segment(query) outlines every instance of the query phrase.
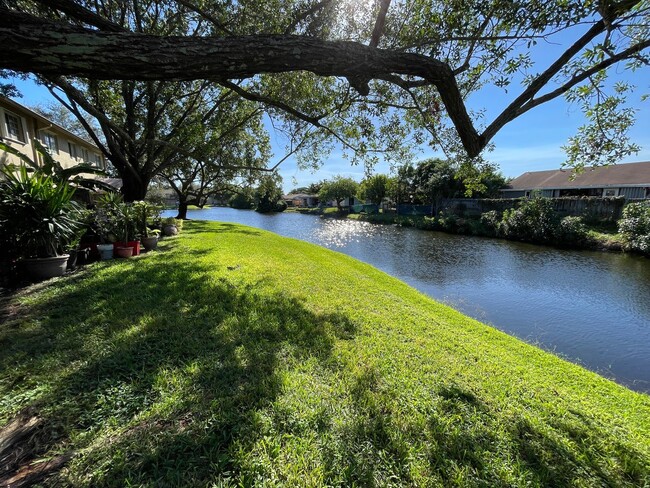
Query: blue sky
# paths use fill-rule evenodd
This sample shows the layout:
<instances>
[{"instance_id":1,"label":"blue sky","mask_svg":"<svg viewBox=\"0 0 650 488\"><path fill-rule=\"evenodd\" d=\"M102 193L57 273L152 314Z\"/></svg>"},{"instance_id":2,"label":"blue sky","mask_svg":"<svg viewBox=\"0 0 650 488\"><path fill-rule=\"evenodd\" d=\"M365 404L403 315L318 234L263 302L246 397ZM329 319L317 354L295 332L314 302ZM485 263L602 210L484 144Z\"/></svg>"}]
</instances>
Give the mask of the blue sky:
<instances>
[{"instance_id":1,"label":"blue sky","mask_svg":"<svg viewBox=\"0 0 650 488\"><path fill-rule=\"evenodd\" d=\"M561 148L585 121L578 105L569 105L562 97L535 108L504 127L493 140L496 149L487 155L487 159L497 164L505 176L515 177L524 172L559 168L566 157ZM364 175L364 167L352 165L340 156L342 152L335 150L321 168L315 172L298 169L295 161L290 158L280 165L279 171L283 178L285 193L297 186L302 186L340 174L360 181ZM641 147L641 152L620 162L650 161L650 111L649 102L641 103L641 94L648 91L646 73L640 71L628 79L641 88L630 100L632 106L638 108L637 123L631 131L632 140ZM512 95L507 95L500 89L487 87L468 102L473 109L485 108L488 120L492 120L509 102ZM19 103L30 106L48 102L53 99L47 90L31 81L15 80L23 96ZM272 133L271 138L275 162L284 155L284 141ZM416 160L438 155L429 148L425 148L422 153L416 156ZM380 163L375 168L375 172L389 173L388 164Z\"/></svg>"}]
</instances>

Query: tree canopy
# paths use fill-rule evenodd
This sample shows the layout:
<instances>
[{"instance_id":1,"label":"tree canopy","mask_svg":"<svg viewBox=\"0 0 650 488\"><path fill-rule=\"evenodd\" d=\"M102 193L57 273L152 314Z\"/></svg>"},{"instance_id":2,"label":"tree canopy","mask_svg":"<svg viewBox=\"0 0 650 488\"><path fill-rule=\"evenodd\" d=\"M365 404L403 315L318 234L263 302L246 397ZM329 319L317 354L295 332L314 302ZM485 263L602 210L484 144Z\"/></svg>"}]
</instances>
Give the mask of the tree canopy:
<instances>
[{"instance_id":1,"label":"tree canopy","mask_svg":"<svg viewBox=\"0 0 650 488\"><path fill-rule=\"evenodd\" d=\"M357 182L352 179L338 175L331 180L324 182L319 193L319 198L322 202L335 201L338 209L340 212L342 209L341 203L344 199L354 197L358 191L359 185Z\"/></svg>"},{"instance_id":2,"label":"tree canopy","mask_svg":"<svg viewBox=\"0 0 650 488\"><path fill-rule=\"evenodd\" d=\"M249 100L259 102L269 110L283 112L291 122L287 126L303 155L311 156L327 140L334 140L361 157L379 153L398 159L407 134L416 145L426 140L448 152L473 158L479 155L503 126L532 109L563 95L580 104L589 122L567 145L569 160L577 165L613 161L638 149L625 135L635 113L626 103L626 94L635 88L631 83L607 78L623 71L647 70L650 41L648 32L650 5L645 0L515 2L500 0L439 1L419 0L364 2L357 0L244 0L236 2L201 2L197 0L136 0L127 3L114 0L5 0L0 3L0 45L4 46L0 69L37 73L46 78L80 77L92 80L137 80L141 82L211 80ZM489 84L508 90L510 101L491 121L468 109L467 98ZM533 54L542 44L554 57L540 62Z\"/></svg>"},{"instance_id":3,"label":"tree canopy","mask_svg":"<svg viewBox=\"0 0 650 488\"><path fill-rule=\"evenodd\" d=\"M389 179L386 175L380 174L375 174L377 175L370 176L364 179L359 185L358 196L360 200L368 200L379 206L388 193Z\"/></svg>"}]
</instances>

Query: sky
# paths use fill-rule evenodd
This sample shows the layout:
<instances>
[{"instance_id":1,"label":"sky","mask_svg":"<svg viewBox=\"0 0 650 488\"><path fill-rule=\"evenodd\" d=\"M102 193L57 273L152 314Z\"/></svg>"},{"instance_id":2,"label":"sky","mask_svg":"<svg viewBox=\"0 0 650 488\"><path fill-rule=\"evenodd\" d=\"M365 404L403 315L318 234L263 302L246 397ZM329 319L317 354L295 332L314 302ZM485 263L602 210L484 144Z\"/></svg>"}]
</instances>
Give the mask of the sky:
<instances>
[{"instance_id":1,"label":"sky","mask_svg":"<svg viewBox=\"0 0 650 488\"><path fill-rule=\"evenodd\" d=\"M568 103L562 97L535 108L506 125L493 139L495 149L486 155L486 159L497 164L501 172L507 177L516 177L525 172L559 168L565 159L565 155L561 148L585 121L579 107ZM283 188L285 193L295 188L338 175L347 176L359 181L365 176L363 166L351 166L349 162L341 157L341 151L335 149L318 171L300 170L293 158L289 158L280 165L279 172L283 179ZM641 95L648 92L648 69L633 74L622 73L625 77L638 86L639 92L633 94L630 100L632 106L638 109L636 125L630 130L631 140L641 147L640 152L625 159L620 163L650 160L650 101L642 102ZM467 102L474 109L485 109L487 116L486 120L491 120L507 106L515 91L509 94L495 87L486 87ZM16 100L24 105L33 106L54 100L47 89L30 80L24 81L15 79L16 84L23 96ZM285 142L280 136L271 132L273 155L270 166L283 157ZM420 154L415 155L415 161L442 155L425 146ZM388 163L380 163L373 168L375 173L389 173Z\"/></svg>"}]
</instances>

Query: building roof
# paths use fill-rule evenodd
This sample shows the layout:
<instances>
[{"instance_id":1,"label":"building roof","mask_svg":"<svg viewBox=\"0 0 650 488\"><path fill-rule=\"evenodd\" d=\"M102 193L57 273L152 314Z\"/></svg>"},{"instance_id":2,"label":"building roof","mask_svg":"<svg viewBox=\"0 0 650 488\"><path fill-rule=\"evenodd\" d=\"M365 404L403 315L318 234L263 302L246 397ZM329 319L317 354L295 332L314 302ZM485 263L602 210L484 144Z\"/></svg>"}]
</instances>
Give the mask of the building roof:
<instances>
[{"instance_id":1,"label":"building roof","mask_svg":"<svg viewBox=\"0 0 650 488\"><path fill-rule=\"evenodd\" d=\"M568 170L554 170L527 172L511 181L506 191L545 189L555 189L596 188L626 186L650 186L650 161L586 168L584 172L578 175L571 181L572 171Z\"/></svg>"},{"instance_id":2,"label":"building roof","mask_svg":"<svg viewBox=\"0 0 650 488\"><path fill-rule=\"evenodd\" d=\"M9 108L17 111L21 111L29 113L29 115L39 120L45 124L50 125L58 131L63 133L67 137L74 140L74 141L95 149L101 153L99 149L95 144L84 139L76 135L63 127L48 119L42 115L27 107L6 97L0 97L0 103L6 104Z\"/></svg>"}]
</instances>

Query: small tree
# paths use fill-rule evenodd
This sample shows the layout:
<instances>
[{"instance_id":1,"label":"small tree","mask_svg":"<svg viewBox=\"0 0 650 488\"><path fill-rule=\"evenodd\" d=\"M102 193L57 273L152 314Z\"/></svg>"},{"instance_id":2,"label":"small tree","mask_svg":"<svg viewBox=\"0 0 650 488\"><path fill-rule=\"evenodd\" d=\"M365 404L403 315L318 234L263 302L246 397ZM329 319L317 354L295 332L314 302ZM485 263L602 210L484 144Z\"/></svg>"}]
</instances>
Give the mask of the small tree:
<instances>
[{"instance_id":1,"label":"small tree","mask_svg":"<svg viewBox=\"0 0 650 488\"><path fill-rule=\"evenodd\" d=\"M463 183L456 178L456 172L450 161L434 158L419 162L415 168L414 182L418 199L424 203L434 205L438 205L441 199L454 197L463 193Z\"/></svg>"},{"instance_id":2,"label":"small tree","mask_svg":"<svg viewBox=\"0 0 650 488\"><path fill-rule=\"evenodd\" d=\"M274 174L269 176L261 177L259 185L255 192L255 199L256 211L262 213L275 212L285 210L286 205L282 199L282 190L281 185L282 177L278 174Z\"/></svg>"},{"instance_id":3,"label":"small tree","mask_svg":"<svg viewBox=\"0 0 650 488\"><path fill-rule=\"evenodd\" d=\"M377 175L371 176L363 180L359 186L358 197L362 200L369 200L376 205L380 205L383 200L387 195L389 186L389 179L386 175L378 174Z\"/></svg>"},{"instance_id":4,"label":"small tree","mask_svg":"<svg viewBox=\"0 0 650 488\"><path fill-rule=\"evenodd\" d=\"M332 180L324 182L319 193L319 199L322 201L327 201L334 200L339 211L342 211L341 203L344 199L353 197L357 192L359 186L357 182L350 178L345 178L339 175Z\"/></svg>"}]
</instances>

